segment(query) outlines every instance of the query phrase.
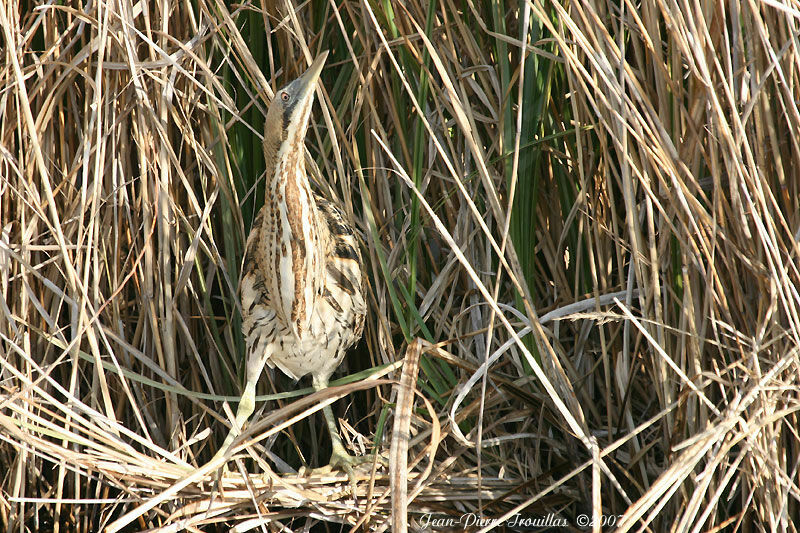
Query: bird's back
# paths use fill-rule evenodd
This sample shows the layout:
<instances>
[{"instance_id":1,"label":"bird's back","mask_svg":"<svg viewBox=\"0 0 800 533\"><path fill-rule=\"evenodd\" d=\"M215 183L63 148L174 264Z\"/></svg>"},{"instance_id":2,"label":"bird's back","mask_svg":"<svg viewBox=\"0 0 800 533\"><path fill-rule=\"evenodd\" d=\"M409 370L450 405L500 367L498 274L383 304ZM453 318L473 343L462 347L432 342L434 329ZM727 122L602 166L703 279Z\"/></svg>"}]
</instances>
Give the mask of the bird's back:
<instances>
[{"instance_id":1,"label":"bird's back","mask_svg":"<svg viewBox=\"0 0 800 533\"><path fill-rule=\"evenodd\" d=\"M243 278L240 288L244 329L249 357L265 357L268 365L278 367L290 377L297 379L307 374L327 379L339 365L346 350L361 337L366 309L361 258L354 232L341 210L332 203L314 194L314 199L321 234L319 241L324 253L323 283L316 297L308 327L297 336L276 311L278 303L269 293L265 280L275 272L263 272L259 264L269 268L269 262L257 261L258 243L264 230L263 218L269 215L267 205L259 211L247 241Z\"/></svg>"}]
</instances>

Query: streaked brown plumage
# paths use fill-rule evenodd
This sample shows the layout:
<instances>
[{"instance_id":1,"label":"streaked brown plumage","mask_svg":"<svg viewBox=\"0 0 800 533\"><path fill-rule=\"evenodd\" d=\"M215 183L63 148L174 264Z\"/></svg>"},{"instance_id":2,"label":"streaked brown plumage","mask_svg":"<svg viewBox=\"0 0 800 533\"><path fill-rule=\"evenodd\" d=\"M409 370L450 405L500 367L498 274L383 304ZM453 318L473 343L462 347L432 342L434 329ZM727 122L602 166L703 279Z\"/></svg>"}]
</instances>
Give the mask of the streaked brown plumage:
<instances>
[{"instance_id":1,"label":"streaked brown plumage","mask_svg":"<svg viewBox=\"0 0 800 533\"><path fill-rule=\"evenodd\" d=\"M314 389L327 388L330 376L342 361L346 350L361 337L366 307L363 292L361 257L353 230L340 209L311 191L304 163L304 141L318 78L327 55L324 51L303 75L277 92L265 120L266 201L256 218L247 242L243 277L240 287L244 332L247 342L247 383L237 411L235 425L217 455L224 454L253 411L256 385L265 364L278 368L294 380L311 373ZM333 444L332 466L344 469L352 477L352 465L363 460L349 455L342 445L331 410L327 405L324 413Z\"/></svg>"}]
</instances>

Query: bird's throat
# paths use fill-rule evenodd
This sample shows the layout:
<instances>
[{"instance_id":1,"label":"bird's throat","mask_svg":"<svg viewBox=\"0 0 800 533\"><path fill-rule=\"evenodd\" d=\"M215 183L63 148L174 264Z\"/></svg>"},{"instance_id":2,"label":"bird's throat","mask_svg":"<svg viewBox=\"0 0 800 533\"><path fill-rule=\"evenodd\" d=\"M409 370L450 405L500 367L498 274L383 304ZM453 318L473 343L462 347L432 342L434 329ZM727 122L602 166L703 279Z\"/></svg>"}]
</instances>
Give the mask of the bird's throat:
<instances>
[{"instance_id":1,"label":"bird's throat","mask_svg":"<svg viewBox=\"0 0 800 533\"><path fill-rule=\"evenodd\" d=\"M263 249L275 251L272 265L264 265L263 271L271 273L266 281L279 316L298 338L306 330L314 309L315 299L321 291L320 284L322 264L317 207L305 171L303 144L302 140L294 143L284 142L275 159L276 163L267 185L266 213L262 220L261 236Z\"/></svg>"}]
</instances>

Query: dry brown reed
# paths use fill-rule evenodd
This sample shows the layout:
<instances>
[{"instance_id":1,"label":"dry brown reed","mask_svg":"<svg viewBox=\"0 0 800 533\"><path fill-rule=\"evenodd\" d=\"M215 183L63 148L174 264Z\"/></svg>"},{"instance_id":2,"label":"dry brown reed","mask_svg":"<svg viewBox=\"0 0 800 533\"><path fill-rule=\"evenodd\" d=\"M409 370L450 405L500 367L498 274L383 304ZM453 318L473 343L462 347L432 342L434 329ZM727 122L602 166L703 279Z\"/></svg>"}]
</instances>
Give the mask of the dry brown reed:
<instances>
[{"instance_id":1,"label":"dry brown reed","mask_svg":"<svg viewBox=\"0 0 800 533\"><path fill-rule=\"evenodd\" d=\"M188 531L308 530L328 521L353 530L446 530L483 517L469 529L511 528L514 520L555 520L581 531L793 531L800 513L798 407L800 328L800 111L800 8L790 1L716 2L408 1L119 2L4 2L0 9L0 271L0 522L7 531ZM340 199L358 228L370 281L368 326L364 341L348 357L341 386L312 395L277 375L261 381L266 407L234 446L230 472L218 479L219 463L207 464L226 433L240 388L244 352L236 294L244 239L263 196L260 129L271 94L323 49L331 49L308 146L313 178L322 194ZM354 499L344 475L297 475L298 466L322 464L328 453L318 435L320 402L335 402L354 448L368 452L374 439L392 468L364 470Z\"/></svg>"}]
</instances>

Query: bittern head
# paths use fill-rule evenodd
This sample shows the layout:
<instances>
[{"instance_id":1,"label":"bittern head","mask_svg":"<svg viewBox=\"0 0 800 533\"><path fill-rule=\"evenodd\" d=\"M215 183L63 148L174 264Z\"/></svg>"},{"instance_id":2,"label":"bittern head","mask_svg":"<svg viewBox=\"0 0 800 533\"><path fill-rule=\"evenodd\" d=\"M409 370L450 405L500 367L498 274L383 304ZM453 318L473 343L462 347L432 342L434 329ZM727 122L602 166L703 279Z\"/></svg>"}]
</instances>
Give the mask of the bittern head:
<instances>
[{"instance_id":1,"label":"bittern head","mask_svg":"<svg viewBox=\"0 0 800 533\"><path fill-rule=\"evenodd\" d=\"M291 147L302 149L309 118L313 103L316 85L329 51L325 51L318 56L304 74L280 89L275 95L270 105L265 124L265 148L269 148L266 143L271 143L273 149L277 150L283 148L282 144L287 144L286 149Z\"/></svg>"}]
</instances>

